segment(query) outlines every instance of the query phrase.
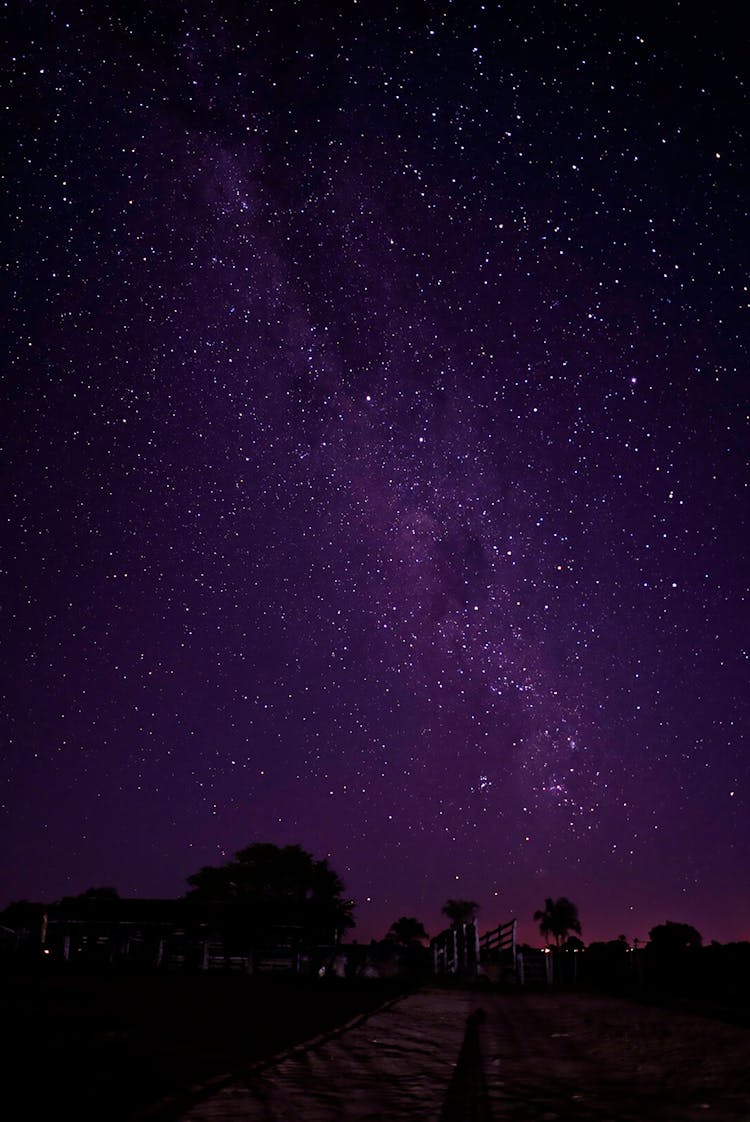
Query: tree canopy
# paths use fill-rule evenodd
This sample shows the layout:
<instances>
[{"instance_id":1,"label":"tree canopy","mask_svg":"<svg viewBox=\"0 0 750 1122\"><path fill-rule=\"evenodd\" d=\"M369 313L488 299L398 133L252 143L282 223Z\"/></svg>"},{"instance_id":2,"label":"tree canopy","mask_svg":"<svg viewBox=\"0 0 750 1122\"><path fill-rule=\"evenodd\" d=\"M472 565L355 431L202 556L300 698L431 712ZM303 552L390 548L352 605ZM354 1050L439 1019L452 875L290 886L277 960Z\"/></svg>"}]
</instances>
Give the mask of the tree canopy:
<instances>
[{"instance_id":1,"label":"tree canopy","mask_svg":"<svg viewBox=\"0 0 750 1122\"><path fill-rule=\"evenodd\" d=\"M451 921L452 926L456 927L474 920L479 909L479 904L474 901L462 899L451 899L447 900L442 909L442 913Z\"/></svg>"},{"instance_id":2,"label":"tree canopy","mask_svg":"<svg viewBox=\"0 0 750 1122\"><path fill-rule=\"evenodd\" d=\"M65 897L64 899L72 901L105 900L119 900L120 896L118 890L112 886L92 886L76 896Z\"/></svg>"},{"instance_id":3,"label":"tree canopy","mask_svg":"<svg viewBox=\"0 0 750 1122\"><path fill-rule=\"evenodd\" d=\"M654 949L668 953L677 952L702 946L702 937L695 927L686 923L667 921L663 924L657 925L649 931L649 937L651 944Z\"/></svg>"},{"instance_id":4,"label":"tree canopy","mask_svg":"<svg viewBox=\"0 0 750 1122\"><path fill-rule=\"evenodd\" d=\"M256 941L278 927L295 928L304 940L322 942L337 941L345 929L354 927L353 902L344 898L344 885L340 878L330 867L326 859L318 860L298 845L278 846L268 843L255 843L237 852L233 860L219 866L206 866L188 878L188 899L218 908L242 927L245 935Z\"/></svg>"},{"instance_id":5,"label":"tree canopy","mask_svg":"<svg viewBox=\"0 0 750 1122\"><path fill-rule=\"evenodd\" d=\"M394 921L389 930L387 938L404 947L420 944L429 937L421 921L414 917L401 916L398 920Z\"/></svg>"},{"instance_id":6,"label":"tree canopy","mask_svg":"<svg viewBox=\"0 0 750 1122\"><path fill-rule=\"evenodd\" d=\"M576 905L566 897L561 897L556 900L552 898L546 898L544 908L535 912L533 918L539 925L540 932L546 939L552 934L558 948L571 931L580 935L582 930Z\"/></svg>"}]
</instances>

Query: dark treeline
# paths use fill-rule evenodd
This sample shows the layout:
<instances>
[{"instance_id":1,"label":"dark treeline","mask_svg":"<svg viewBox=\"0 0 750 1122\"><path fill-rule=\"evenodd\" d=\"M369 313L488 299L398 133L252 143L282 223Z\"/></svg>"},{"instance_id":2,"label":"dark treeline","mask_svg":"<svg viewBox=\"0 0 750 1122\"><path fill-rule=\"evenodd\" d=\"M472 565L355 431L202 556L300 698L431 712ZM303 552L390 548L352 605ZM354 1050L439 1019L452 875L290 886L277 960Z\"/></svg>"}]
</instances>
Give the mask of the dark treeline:
<instances>
[{"instance_id":1,"label":"dark treeline","mask_svg":"<svg viewBox=\"0 0 750 1122\"><path fill-rule=\"evenodd\" d=\"M700 932L689 923L668 921L651 929L647 944L629 943L625 937L585 945L577 907L568 897L548 898L533 916L547 945L543 948L515 944L515 919L482 935L477 923L478 903L448 898L442 910L448 927L431 938L419 917L401 915L380 938L364 944L345 939L354 924L355 903L346 896L344 883L325 860L318 860L299 846L253 843L219 867L205 867L188 877L188 891L176 900L122 899L114 887L96 887L50 904L16 901L0 912L0 961L17 965L130 967L206 969L217 966L250 972L285 969L301 974L351 978L407 978L417 982L433 973L469 975L504 987L550 985L595 989L648 1000L674 1002L716 1011L750 1009L750 942L704 945Z\"/></svg>"},{"instance_id":2,"label":"dark treeline","mask_svg":"<svg viewBox=\"0 0 750 1122\"><path fill-rule=\"evenodd\" d=\"M721 944L715 941L705 946L700 935L692 925L668 921L650 930L648 943L630 945L624 936L608 941L593 942L586 946L573 938L559 953L558 974L561 985L582 987L701 1012L714 1013L750 1024L750 941Z\"/></svg>"}]
</instances>

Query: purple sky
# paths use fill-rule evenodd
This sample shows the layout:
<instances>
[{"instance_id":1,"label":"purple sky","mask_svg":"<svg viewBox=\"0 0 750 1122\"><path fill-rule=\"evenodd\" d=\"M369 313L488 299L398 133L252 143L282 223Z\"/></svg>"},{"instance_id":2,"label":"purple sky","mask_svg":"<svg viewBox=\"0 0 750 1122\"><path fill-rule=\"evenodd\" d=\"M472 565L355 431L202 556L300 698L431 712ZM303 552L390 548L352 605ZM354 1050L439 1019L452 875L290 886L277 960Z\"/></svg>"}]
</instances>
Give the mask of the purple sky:
<instances>
[{"instance_id":1,"label":"purple sky","mask_svg":"<svg viewBox=\"0 0 750 1122\"><path fill-rule=\"evenodd\" d=\"M747 412L747 74L737 13L716 5L692 19L682 5L512 4L340 5L340 14L316 18L317 4L220 3L124 5L23 4L5 30L14 139L6 205L11 262L10 351L3 391L4 615L0 906L18 897L48 900L108 883L125 895L180 895L187 875L255 840L298 844L331 861L357 902L357 939L381 935L399 914L417 914L434 933L446 897L476 898L485 928L518 915L523 938L537 937L530 917L547 896L568 895L578 904L585 938L640 936L666 918L694 923L707 939L750 938L748 702Z\"/></svg>"}]
</instances>

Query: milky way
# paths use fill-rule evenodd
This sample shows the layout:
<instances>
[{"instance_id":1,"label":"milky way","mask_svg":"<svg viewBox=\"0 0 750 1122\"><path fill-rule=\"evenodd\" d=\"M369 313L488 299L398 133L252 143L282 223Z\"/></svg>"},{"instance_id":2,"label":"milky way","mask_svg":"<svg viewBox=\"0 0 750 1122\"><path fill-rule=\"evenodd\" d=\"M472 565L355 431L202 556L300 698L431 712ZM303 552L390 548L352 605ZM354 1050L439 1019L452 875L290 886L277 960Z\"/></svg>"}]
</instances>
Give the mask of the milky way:
<instances>
[{"instance_id":1,"label":"milky way","mask_svg":"<svg viewBox=\"0 0 750 1122\"><path fill-rule=\"evenodd\" d=\"M301 844L340 871L357 905L359 939L381 934L398 914L418 914L434 932L447 896L476 898L486 927L518 914L525 936L545 895L577 900L586 936L640 936L666 918L691 922L712 938L750 937L750 909L735 880L748 855L747 500L746 76L736 13L690 17L678 3L611 14L580 4L346 6L322 18L308 5L185 5L35 5L16 12L5 27L13 140L7 199L12 267L11 346L4 392L5 603L2 897L50 898L108 883L124 894L178 895L188 874L255 840Z\"/></svg>"}]
</instances>

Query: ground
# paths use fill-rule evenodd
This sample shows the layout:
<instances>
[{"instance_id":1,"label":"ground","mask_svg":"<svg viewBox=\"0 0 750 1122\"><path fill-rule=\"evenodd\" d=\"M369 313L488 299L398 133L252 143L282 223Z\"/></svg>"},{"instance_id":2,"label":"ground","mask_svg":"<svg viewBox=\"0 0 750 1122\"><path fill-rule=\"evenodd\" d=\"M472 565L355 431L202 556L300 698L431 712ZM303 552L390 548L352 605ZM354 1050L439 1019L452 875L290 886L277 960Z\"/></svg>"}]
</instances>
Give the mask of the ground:
<instances>
[{"instance_id":1,"label":"ground","mask_svg":"<svg viewBox=\"0 0 750 1122\"><path fill-rule=\"evenodd\" d=\"M347 983L338 979L251 978L237 972L173 973L77 975L73 972L43 975L0 974L0 1053L3 1057L5 1101L24 1101L27 1118L73 1116L80 1122L123 1122L142 1108L176 1094L179 1103L189 1088L344 1023L362 1011L378 1007L398 990L386 983ZM174 1110L159 1111L160 1119L174 1116Z\"/></svg>"},{"instance_id":2,"label":"ground","mask_svg":"<svg viewBox=\"0 0 750 1122\"><path fill-rule=\"evenodd\" d=\"M632 1122L688 1122L694 1118L738 1122L750 1118L750 1030L717 1021L601 996L541 994L484 1002L487 1014L482 1036L489 1099L507 1109L493 1112L497 1117L512 1117L516 1122L528 1119L614 1119Z\"/></svg>"},{"instance_id":3,"label":"ground","mask_svg":"<svg viewBox=\"0 0 750 1122\"><path fill-rule=\"evenodd\" d=\"M383 984L229 976L62 977L1 979L5 1102L22 1099L27 1117L74 1115L80 1120L152 1119L156 1122L273 1122L304 1117L306 1122L436 1122L511 1120L518 1122L747 1122L750 1118L750 1029L716 1019L671 1011L622 999L581 993L520 993L434 988L401 997Z\"/></svg>"},{"instance_id":4,"label":"ground","mask_svg":"<svg viewBox=\"0 0 750 1122\"><path fill-rule=\"evenodd\" d=\"M307 1122L462 1122L554 1122L691 1122L696 1118L720 1122L746 1122L750 1117L750 1032L745 1028L609 997L575 994L481 994L449 990L432 990L405 997L341 1035L287 1055L272 1066L251 1071L198 1102L184 1115L184 1122L283 1122L303 1116Z\"/></svg>"}]
</instances>

